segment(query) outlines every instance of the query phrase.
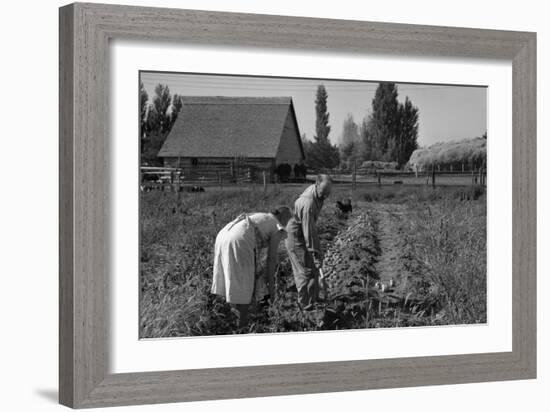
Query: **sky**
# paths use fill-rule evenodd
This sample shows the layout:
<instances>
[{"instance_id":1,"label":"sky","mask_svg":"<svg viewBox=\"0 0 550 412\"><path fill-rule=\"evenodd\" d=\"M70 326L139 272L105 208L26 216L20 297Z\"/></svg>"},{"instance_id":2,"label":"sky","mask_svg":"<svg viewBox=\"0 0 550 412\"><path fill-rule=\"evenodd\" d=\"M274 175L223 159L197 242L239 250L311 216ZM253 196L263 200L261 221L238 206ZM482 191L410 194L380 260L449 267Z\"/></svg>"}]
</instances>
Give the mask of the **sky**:
<instances>
[{"instance_id":1,"label":"sky","mask_svg":"<svg viewBox=\"0 0 550 412\"><path fill-rule=\"evenodd\" d=\"M373 98L378 82L316 79L234 76L148 72L141 72L141 79L151 101L154 95L154 87L160 83L168 85L172 95L199 96L287 96L292 97L301 134L305 134L308 139L312 139L315 133L315 101L318 84L324 84L328 94L327 104L331 129L329 137L333 144L339 144L342 133L343 123L348 114L352 115L356 123L360 124L363 118L370 113ZM481 136L487 129L487 87L425 84L396 83L398 92L398 101L403 102L407 96L419 110L419 130L418 143L421 147L440 142L459 140Z\"/></svg>"}]
</instances>

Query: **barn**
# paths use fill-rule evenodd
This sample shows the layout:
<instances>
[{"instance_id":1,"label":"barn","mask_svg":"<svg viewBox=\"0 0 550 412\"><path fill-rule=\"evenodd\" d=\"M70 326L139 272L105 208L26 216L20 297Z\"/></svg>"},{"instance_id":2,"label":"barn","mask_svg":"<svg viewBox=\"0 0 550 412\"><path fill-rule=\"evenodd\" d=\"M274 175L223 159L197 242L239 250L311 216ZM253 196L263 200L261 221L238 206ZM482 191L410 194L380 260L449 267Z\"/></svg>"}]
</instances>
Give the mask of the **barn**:
<instances>
[{"instance_id":1,"label":"barn","mask_svg":"<svg viewBox=\"0 0 550 412\"><path fill-rule=\"evenodd\" d=\"M228 97L222 96L204 97L183 97L183 105L175 123L158 154L165 167L178 167L185 170L194 169L206 173L213 170L228 172L235 167L235 162L260 170L266 170L272 179L273 172L278 165L283 164L293 165L302 163L305 158L293 103L291 97Z\"/></svg>"}]
</instances>

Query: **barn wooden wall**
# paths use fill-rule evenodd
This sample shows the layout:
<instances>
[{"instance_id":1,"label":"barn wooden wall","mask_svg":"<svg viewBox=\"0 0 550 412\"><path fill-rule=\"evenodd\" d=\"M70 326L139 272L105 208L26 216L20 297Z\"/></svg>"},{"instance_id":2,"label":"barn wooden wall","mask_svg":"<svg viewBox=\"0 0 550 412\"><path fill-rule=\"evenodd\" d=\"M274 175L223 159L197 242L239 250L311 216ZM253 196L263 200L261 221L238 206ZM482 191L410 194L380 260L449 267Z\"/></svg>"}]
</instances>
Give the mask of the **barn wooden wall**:
<instances>
[{"instance_id":1,"label":"barn wooden wall","mask_svg":"<svg viewBox=\"0 0 550 412\"><path fill-rule=\"evenodd\" d=\"M217 158L207 157L196 157L198 163L197 168L230 168L230 164L236 160L234 158L224 157ZM177 157L165 157L163 159L165 167L178 167L187 168L192 167L192 157L182 157L178 159ZM274 162L273 164L274 159L270 158L247 158L242 160L242 162L248 165L252 165L262 169L269 169L273 168Z\"/></svg>"},{"instance_id":2,"label":"barn wooden wall","mask_svg":"<svg viewBox=\"0 0 550 412\"><path fill-rule=\"evenodd\" d=\"M293 124L291 110L289 109L286 119L282 136L276 156L276 164L287 163L293 166L295 164L299 163L302 159L302 154L300 149L299 140L301 138Z\"/></svg>"}]
</instances>

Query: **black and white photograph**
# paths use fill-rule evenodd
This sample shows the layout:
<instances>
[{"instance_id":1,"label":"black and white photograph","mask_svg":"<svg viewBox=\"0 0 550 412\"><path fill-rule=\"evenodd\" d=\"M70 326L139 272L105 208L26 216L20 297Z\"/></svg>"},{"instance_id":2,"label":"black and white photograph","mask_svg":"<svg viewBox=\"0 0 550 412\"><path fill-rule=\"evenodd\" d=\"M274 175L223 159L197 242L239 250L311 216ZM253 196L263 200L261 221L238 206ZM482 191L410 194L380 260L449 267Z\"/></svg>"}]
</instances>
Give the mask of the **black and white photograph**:
<instances>
[{"instance_id":1,"label":"black and white photograph","mask_svg":"<svg viewBox=\"0 0 550 412\"><path fill-rule=\"evenodd\" d=\"M139 335L140 339L218 335L299 332L485 324L487 320L487 87L476 85L425 84L341 79L319 79L147 71L139 72L139 188Z\"/></svg>"}]
</instances>

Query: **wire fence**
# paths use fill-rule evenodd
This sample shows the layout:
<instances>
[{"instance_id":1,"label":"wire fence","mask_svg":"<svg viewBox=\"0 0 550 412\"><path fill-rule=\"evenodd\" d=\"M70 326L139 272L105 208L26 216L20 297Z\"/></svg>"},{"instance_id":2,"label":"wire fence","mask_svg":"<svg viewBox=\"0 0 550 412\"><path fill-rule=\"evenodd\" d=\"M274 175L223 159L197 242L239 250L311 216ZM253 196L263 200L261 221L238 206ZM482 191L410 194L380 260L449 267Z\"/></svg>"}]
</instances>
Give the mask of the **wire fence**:
<instances>
[{"instance_id":1,"label":"wire fence","mask_svg":"<svg viewBox=\"0 0 550 412\"><path fill-rule=\"evenodd\" d=\"M350 185L354 189L360 185L429 185L433 186L442 185L487 185L487 174L486 169L482 168L465 171L442 170L434 167L430 170L417 171L397 170L378 170L356 167L351 170L333 169L323 169L309 170L305 176L286 176L282 178L269 169L262 169L255 166L245 165L228 167L212 166L206 167L166 167L142 166L140 170L140 187L142 191L156 190L183 191L198 191L207 187L216 187L223 188L229 186L263 185L264 189L271 183L279 184L302 183L314 182L317 174L329 174L336 185Z\"/></svg>"},{"instance_id":2,"label":"wire fence","mask_svg":"<svg viewBox=\"0 0 550 412\"><path fill-rule=\"evenodd\" d=\"M229 185L244 185L261 183L265 185L269 182L271 175L269 169L262 169L252 166L240 166L222 167L218 166L200 167L164 167L142 166L140 170L140 186L143 191L154 190L165 190L178 191L215 186L223 187Z\"/></svg>"}]
</instances>

